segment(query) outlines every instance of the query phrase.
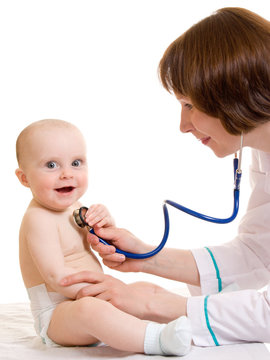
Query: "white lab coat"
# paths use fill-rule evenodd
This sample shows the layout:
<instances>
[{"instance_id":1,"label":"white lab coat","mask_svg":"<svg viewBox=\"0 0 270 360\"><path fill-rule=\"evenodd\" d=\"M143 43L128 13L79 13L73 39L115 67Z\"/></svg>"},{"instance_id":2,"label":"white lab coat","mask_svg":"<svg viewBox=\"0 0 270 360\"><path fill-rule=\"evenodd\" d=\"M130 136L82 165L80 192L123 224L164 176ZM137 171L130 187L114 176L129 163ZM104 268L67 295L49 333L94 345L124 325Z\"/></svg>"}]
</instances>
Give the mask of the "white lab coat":
<instances>
[{"instance_id":1,"label":"white lab coat","mask_svg":"<svg viewBox=\"0 0 270 360\"><path fill-rule=\"evenodd\" d=\"M211 346L247 342L270 342L270 153L252 150L252 164L250 168L250 179L252 190L246 213L240 223L238 234L236 238L230 242L223 245L200 249L192 250L200 274L201 288L190 287L191 295L199 295L188 298L187 312L192 324L193 340L197 346ZM268 284L267 291L257 291Z\"/></svg>"}]
</instances>

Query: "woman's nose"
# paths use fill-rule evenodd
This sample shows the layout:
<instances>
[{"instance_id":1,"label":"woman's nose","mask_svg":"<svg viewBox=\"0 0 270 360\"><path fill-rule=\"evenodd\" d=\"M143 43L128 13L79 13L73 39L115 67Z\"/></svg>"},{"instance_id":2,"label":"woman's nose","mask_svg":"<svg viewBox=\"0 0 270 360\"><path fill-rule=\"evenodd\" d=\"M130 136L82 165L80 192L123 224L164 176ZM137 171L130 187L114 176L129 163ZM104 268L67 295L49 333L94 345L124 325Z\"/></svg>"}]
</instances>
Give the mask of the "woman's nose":
<instances>
[{"instance_id":1,"label":"woman's nose","mask_svg":"<svg viewBox=\"0 0 270 360\"><path fill-rule=\"evenodd\" d=\"M187 133L192 131L193 130L193 126L191 121L190 119L190 115L186 113L188 112L182 110L181 112L180 123L180 131L184 133Z\"/></svg>"}]
</instances>

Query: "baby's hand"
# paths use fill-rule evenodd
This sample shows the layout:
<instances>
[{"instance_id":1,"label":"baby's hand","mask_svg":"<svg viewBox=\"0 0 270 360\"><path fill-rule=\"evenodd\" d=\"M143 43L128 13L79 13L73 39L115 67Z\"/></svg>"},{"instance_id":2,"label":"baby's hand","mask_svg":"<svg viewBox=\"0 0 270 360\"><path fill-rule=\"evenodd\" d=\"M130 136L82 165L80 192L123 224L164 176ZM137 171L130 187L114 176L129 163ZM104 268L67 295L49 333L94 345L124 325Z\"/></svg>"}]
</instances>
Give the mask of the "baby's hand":
<instances>
[{"instance_id":1,"label":"baby's hand","mask_svg":"<svg viewBox=\"0 0 270 360\"><path fill-rule=\"evenodd\" d=\"M97 204L90 206L87 212L86 213L85 219L88 224L92 227L96 226L101 227L105 227L114 226L115 224L114 220L108 210L104 205L100 204Z\"/></svg>"}]
</instances>

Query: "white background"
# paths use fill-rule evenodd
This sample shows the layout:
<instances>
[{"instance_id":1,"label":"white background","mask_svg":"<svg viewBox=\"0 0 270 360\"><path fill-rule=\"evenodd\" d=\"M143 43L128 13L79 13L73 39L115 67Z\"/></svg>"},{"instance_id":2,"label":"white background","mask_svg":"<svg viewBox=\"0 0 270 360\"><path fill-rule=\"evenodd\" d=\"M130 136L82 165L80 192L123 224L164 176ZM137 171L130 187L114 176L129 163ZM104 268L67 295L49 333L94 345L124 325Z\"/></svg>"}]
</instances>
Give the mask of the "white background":
<instances>
[{"instance_id":1,"label":"white background","mask_svg":"<svg viewBox=\"0 0 270 360\"><path fill-rule=\"evenodd\" d=\"M31 122L46 118L60 118L76 124L84 133L88 143L90 180L89 188L82 201L87 206L93 203L104 203L110 210L120 227L125 227L150 244L159 244L163 231L162 201L168 198L211 215L224 217L231 214L233 201L232 158L217 159L212 152L192 137L179 133L180 106L175 99L164 90L158 80L157 69L160 58L169 44L190 26L219 8L226 6L236 6L245 7L270 19L270 8L265 1L231 1L119 0L31 0L1 0L0 5L0 67L1 171L1 203L0 270L1 292L0 303L28 301L20 273L18 255L18 235L21 219L31 196L30 191L20 184L14 174L16 168L15 141L20 131ZM181 248L192 248L221 243L230 240L235 236L239 220L245 209L249 191L248 177L250 154L245 148L244 154L243 175L240 216L231 225L214 225L200 221L170 208L171 230L167 246ZM127 282L139 280L150 280L168 288L177 286L174 282L143 274L123 274L106 269L104 270Z\"/></svg>"}]
</instances>

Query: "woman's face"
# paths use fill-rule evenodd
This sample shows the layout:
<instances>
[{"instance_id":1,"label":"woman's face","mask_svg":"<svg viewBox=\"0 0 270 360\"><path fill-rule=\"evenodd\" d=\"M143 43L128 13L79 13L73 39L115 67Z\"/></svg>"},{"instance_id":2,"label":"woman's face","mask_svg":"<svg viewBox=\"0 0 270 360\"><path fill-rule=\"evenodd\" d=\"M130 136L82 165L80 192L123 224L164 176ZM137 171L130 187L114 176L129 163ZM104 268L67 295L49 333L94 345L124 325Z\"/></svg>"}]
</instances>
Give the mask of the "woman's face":
<instances>
[{"instance_id":1,"label":"woman's face","mask_svg":"<svg viewBox=\"0 0 270 360\"><path fill-rule=\"evenodd\" d=\"M181 95L176 96L182 107L181 114L180 128L181 132L186 133L192 133L202 144L211 148L217 157L224 157L230 154L232 154L239 150L240 146L240 135L238 136L232 135L227 132L222 125L220 119L212 117L198 110L193 106L192 101L188 98Z\"/></svg>"}]
</instances>

